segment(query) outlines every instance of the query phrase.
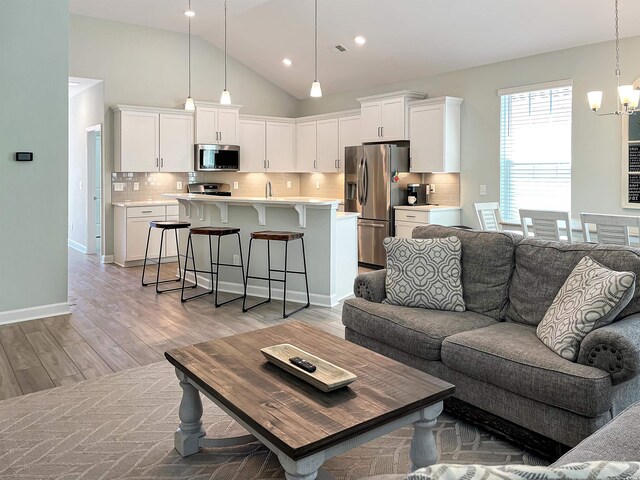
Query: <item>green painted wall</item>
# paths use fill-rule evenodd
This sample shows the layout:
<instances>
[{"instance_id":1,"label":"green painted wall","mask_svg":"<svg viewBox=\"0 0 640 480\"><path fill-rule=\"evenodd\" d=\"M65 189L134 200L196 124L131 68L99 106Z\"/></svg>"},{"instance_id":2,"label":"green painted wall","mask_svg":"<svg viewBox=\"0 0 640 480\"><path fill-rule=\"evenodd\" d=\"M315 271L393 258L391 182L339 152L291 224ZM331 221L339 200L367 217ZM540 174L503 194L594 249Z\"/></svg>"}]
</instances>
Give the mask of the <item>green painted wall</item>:
<instances>
[{"instance_id":1,"label":"green painted wall","mask_svg":"<svg viewBox=\"0 0 640 480\"><path fill-rule=\"evenodd\" d=\"M39 0L0 0L0 313L19 309L67 302L67 236L68 48L68 0L43 1ZM15 151L33 151L35 159L32 163L14 162Z\"/></svg>"}]
</instances>

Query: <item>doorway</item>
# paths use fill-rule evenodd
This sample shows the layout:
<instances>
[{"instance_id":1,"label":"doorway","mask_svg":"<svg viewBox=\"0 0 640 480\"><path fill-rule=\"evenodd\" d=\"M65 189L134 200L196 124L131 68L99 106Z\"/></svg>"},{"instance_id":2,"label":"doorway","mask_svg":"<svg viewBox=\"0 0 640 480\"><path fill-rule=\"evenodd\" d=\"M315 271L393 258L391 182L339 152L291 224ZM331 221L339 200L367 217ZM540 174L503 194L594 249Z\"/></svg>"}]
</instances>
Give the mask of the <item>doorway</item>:
<instances>
[{"instance_id":1,"label":"doorway","mask_svg":"<svg viewBox=\"0 0 640 480\"><path fill-rule=\"evenodd\" d=\"M87 232L86 236L87 240L87 254L94 254L103 255L102 212L102 154L103 150L102 145L102 124L98 124L87 128L86 138L87 144L87 167L88 177L87 200Z\"/></svg>"}]
</instances>

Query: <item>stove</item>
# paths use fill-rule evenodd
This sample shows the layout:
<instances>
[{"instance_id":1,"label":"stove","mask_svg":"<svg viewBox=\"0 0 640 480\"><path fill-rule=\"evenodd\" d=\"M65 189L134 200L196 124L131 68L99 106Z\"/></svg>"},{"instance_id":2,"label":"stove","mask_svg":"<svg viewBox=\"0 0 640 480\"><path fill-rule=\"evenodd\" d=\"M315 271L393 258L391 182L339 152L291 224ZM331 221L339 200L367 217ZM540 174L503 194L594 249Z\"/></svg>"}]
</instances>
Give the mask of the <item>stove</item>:
<instances>
[{"instance_id":1,"label":"stove","mask_svg":"<svg viewBox=\"0 0 640 480\"><path fill-rule=\"evenodd\" d=\"M208 195L221 196L231 196L231 192L230 185L225 183L194 183L188 185L188 193L195 193Z\"/></svg>"}]
</instances>

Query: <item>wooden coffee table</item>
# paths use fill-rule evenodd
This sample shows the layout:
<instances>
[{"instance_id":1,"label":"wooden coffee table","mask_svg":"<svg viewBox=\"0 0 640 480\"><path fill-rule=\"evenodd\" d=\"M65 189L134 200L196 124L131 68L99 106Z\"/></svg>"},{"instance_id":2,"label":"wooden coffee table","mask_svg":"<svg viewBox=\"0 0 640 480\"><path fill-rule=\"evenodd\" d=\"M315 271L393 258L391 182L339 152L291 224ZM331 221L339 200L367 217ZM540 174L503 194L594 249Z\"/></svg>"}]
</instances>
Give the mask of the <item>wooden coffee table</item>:
<instances>
[{"instance_id":1,"label":"wooden coffee table","mask_svg":"<svg viewBox=\"0 0 640 480\"><path fill-rule=\"evenodd\" d=\"M442 409L442 400L453 394L455 386L434 377L301 322L292 322L276 326L180 348L165 353L166 358L174 365L183 393L179 411L180 424L174 438L175 448L183 457L197 453L201 447L232 446L259 440L277 455L288 480L314 480L324 461L409 424L413 424L414 432L410 450L412 470L436 463L437 452L432 430ZM322 392L266 361L259 349L282 343L289 343L350 371L358 377L356 381L344 388L328 393ZM198 391L225 411L251 434L235 438L216 439L206 438L202 425L202 404Z\"/></svg>"}]
</instances>

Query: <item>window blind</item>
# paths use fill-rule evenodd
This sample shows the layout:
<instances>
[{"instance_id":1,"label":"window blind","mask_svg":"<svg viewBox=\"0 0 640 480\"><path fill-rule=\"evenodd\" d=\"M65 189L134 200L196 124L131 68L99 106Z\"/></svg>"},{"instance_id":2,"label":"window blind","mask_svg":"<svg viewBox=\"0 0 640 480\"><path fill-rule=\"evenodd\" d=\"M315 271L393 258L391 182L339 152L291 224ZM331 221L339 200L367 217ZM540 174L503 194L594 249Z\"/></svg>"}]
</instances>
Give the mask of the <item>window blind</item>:
<instances>
[{"instance_id":1,"label":"window blind","mask_svg":"<svg viewBox=\"0 0 640 480\"><path fill-rule=\"evenodd\" d=\"M570 211L571 191L571 138L572 86L566 85L551 88L535 89L528 91L501 95L500 144L500 204L502 217L506 221L520 223L518 209L523 208L541 210L563 210Z\"/></svg>"}]
</instances>

